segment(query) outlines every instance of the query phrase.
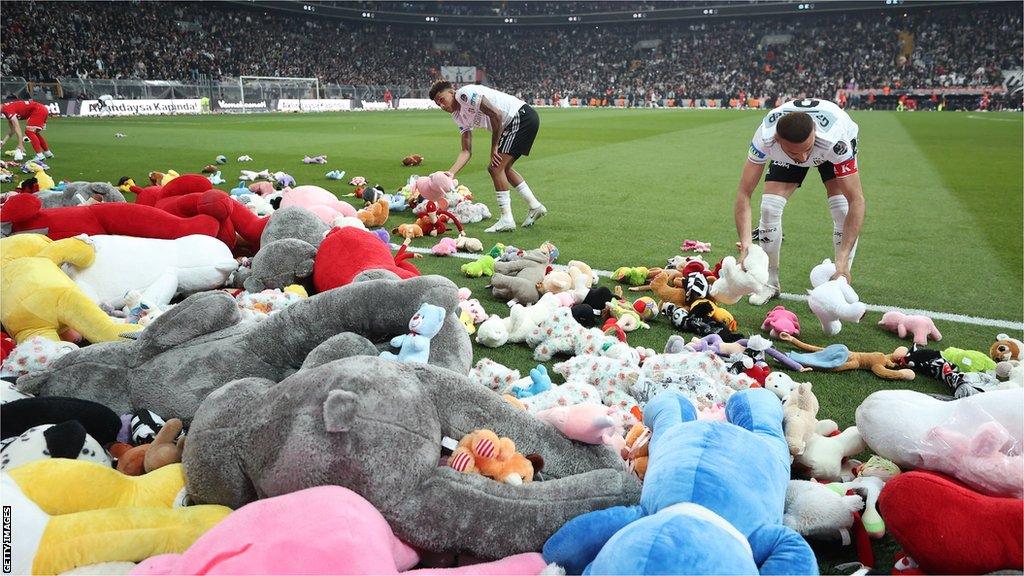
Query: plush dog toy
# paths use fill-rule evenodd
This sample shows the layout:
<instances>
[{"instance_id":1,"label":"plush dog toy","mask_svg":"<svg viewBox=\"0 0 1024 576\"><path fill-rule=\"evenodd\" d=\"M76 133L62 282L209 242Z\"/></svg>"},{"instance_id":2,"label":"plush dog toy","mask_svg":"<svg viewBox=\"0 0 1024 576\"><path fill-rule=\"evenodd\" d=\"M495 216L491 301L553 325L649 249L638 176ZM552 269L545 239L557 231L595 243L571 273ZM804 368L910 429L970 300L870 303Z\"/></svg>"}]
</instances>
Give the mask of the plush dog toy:
<instances>
[{"instance_id":1,"label":"plush dog toy","mask_svg":"<svg viewBox=\"0 0 1024 576\"><path fill-rule=\"evenodd\" d=\"M571 574L727 573L732 574L817 574L817 564L813 553L802 537L782 524L784 503L789 479L789 457L783 434L781 405L770 392L756 389L736 392L726 405L727 422L696 421L697 413L691 402L680 393L664 392L647 403L643 421L651 428L650 455L639 506L611 508L573 518L548 540L543 549L545 559L563 567Z\"/></svg>"},{"instance_id":2,"label":"plush dog toy","mask_svg":"<svg viewBox=\"0 0 1024 576\"><path fill-rule=\"evenodd\" d=\"M835 280L829 279L836 273L836 267L829 259L825 259L822 263L814 267L809 275L813 289L808 290L808 303L811 310L820 321L824 334L830 336L838 334L842 328L842 321L859 322L866 312L866 305L860 301L858 296L843 276Z\"/></svg>"},{"instance_id":3,"label":"plush dog toy","mask_svg":"<svg viewBox=\"0 0 1024 576\"><path fill-rule=\"evenodd\" d=\"M92 343L120 340L122 336L142 330L141 325L116 323L84 294L81 289L58 267L66 263L84 268L89 266L95 258L94 248L85 239L69 238L55 242L45 236L37 234L20 234L0 240L0 275L3 297L0 301L0 321L18 343L34 336L40 336L60 342L60 330L71 327Z\"/></svg>"},{"instance_id":4,"label":"plush dog toy","mask_svg":"<svg viewBox=\"0 0 1024 576\"><path fill-rule=\"evenodd\" d=\"M870 370L878 377L889 380L914 380L914 373L911 369L901 368L895 354L886 354L879 352L852 352L846 346L838 344L823 348L803 343L791 335L784 333L779 338L803 350L817 354L807 354L789 353L790 358L813 368L826 369L837 372L859 369Z\"/></svg>"},{"instance_id":5,"label":"plush dog toy","mask_svg":"<svg viewBox=\"0 0 1024 576\"><path fill-rule=\"evenodd\" d=\"M906 338L909 333L912 337L915 345L926 345L929 337L935 341L939 341L942 337L931 318L920 315L907 315L897 311L888 311L877 324L892 332L896 332L901 339Z\"/></svg>"},{"instance_id":6,"label":"plush dog toy","mask_svg":"<svg viewBox=\"0 0 1024 576\"><path fill-rule=\"evenodd\" d=\"M1007 570L1019 571L1024 569L1024 536L1020 528L1024 523L1024 502L1018 498L984 496L941 474L914 471L898 475L886 484L879 501L880 511L893 537L925 572L931 574L984 574Z\"/></svg>"}]
</instances>

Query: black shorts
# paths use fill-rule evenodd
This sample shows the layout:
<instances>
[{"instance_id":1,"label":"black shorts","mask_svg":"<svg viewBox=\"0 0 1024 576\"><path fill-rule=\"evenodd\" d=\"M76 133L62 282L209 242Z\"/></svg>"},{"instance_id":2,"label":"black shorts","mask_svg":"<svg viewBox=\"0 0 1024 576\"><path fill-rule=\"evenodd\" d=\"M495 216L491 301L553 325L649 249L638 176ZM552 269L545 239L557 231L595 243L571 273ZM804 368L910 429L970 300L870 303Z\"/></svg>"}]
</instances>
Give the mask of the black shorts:
<instances>
[{"instance_id":1,"label":"black shorts","mask_svg":"<svg viewBox=\"0 0 1024 576\"><path fill-rule=\"evenodd\" d=\"M767 182L771 181L775 182L794 183L800 186L809 170L809 167L803 167L771 161L769 167L765 180ZM825 162L817 167L822 183L824 183L836 178L835 167L832 162ZM857 139L850 140L855 157L857 152Z\"/></svg>"},{"instance_id":2,"label":"black shorts","mask_svg":"<svg viewBox=\"0 0 1024 576\"><path fill-rule=\"evenodd\" d=\"M524 104L513 119L503 131L499 139L498 151L516 158L529 155L539 127L539 117L536 111L528 104Z\"/></svg>"}]
</instances>

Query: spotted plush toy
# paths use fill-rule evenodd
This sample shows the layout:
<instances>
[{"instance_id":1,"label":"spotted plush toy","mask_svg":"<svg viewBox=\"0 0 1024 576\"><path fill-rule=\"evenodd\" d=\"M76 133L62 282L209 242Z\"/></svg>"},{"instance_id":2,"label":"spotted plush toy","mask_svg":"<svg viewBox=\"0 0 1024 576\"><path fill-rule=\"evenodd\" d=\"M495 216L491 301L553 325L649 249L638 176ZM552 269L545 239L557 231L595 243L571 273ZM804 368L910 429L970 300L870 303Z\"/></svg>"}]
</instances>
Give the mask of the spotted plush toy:
<instances>
[{"instance_id":1,"label":"spotted plush toy","mask_svg":"<svg viewBox=\"0 0 1024 576\"><path fill-rule=\"evenodd\" d=\"M88 434L82 424L77 421L72 420L57 424L48 424L32 427L20 435L5 439L0 448L0 469L5 471L30 462L51 458L62 458L83 460L111 466L111 459L99 443Z\"/></svg>"},{"instance_id":2,"label":"spotted plush toy","mask_svg":"<svg viewBox=\"0 0 1024 576\"><path fill-rule=\"evenodd\" d=\"M545 319L529 333L526 340L528 345L534 347L534 358L538 361L545 362L559 354L570 355L597 354L616 343L616 339L605 335L601 330L584 328L573 317L570 308L558 307L551 316Z\"/></svg>"}]
</instances>

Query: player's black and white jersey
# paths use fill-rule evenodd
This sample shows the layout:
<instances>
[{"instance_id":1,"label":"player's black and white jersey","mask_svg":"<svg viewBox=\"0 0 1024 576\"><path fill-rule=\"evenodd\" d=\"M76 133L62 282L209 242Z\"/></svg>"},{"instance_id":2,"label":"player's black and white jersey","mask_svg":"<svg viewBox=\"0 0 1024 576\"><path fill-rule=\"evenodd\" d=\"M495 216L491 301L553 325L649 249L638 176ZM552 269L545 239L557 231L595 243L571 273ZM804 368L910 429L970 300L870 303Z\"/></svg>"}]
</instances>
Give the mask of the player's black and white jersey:
<instances>
[{"instance_id":1,"label":"player's black and white jersey","mask_svg":"<svg viewBox=\"0 0 1024 576\"><path fill-rule=\"evenodd\" d=\"M812 99L804 99L789 102L771 111L764 119L753 137L747 157L752 163L761 164L771 161L782 164L804 167L815 167L829 161L836 166L836 176L848 175L856 172L855 155L855 141L859 130L858 126L847 113L834 103L826 100ZM785 114L792 112L805 112L813 118L815 129L815 142L810 156L806 162L797 163L784 152L776 140L776 130L778 122ZM844 166L848 172L841 173Z\"/></svg>"},{"instance_id":2,"label":"player's black and white jersey","mask_svg":"<svg viewBox=\"0 0 1024 576\"><path fill-rule=\"evenodd\" d=\"M455 92L455 96L460 108L457 112L452 113L452 117L461 132L467 132L479 127L491 131L490 121L487 115L480 108L482 98L485 97L498 110L502 117L502 130L509 125L523 106L525 102L513 96L482 85L465 85Z\"/></svg>"}]
</instances>

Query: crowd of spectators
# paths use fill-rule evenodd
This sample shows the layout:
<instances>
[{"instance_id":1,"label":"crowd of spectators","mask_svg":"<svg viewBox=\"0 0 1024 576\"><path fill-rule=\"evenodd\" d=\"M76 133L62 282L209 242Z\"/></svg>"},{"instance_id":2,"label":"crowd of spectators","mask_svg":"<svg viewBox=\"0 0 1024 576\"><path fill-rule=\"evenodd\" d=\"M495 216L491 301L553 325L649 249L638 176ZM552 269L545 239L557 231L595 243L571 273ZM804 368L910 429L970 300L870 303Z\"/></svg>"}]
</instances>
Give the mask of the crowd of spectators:
<instances>
[{"instance_id":1,"label":"crowd of spectators","mask_svg":"<svg viewBox=\"0 0 1024 576\"><path fill-rule=\"evenodd\" d=\"M266 12L229 4L193 2L32 2L4 1L0 42L0 74L44 82L58 77L155 79L193 81L243 75L317 77L324 83L403 85L422 90L438 75L441 66L475 66L486 73L487 82L525 98L614 97L645 99L653 93L663 98L727 98L742 93L754 96L793 95L834 95L839 89L876 88L994 87L1002 83L1001 70L1022 68L1022 10L1019 2L899 11L846 12L801 16L644 23L610 26L523 27L433 27L345 21L277 11ZM507 7L547 4L538 2L510 2Z\"/></svg>"}]
</instances>

